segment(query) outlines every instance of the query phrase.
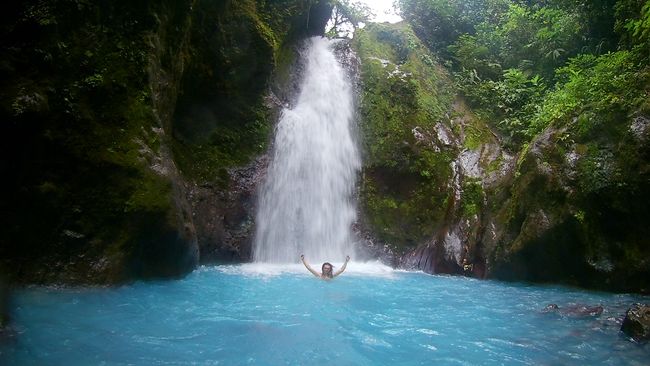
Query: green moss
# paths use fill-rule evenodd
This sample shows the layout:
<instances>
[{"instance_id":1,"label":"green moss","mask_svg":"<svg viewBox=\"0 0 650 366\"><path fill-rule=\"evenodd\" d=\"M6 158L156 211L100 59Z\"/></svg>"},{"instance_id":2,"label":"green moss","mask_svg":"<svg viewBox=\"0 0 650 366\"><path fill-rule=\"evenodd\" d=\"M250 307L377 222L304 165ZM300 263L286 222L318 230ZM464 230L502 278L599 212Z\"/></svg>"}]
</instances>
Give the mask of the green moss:
<instances>
[{"instance_id":1,"label":"green moss","mask_svg":"<svg viewBox=\"0 0 650 366\"><path fill-rule=\"evenodd\" d=\"M246 18L250 19L257 32L265 42L272 46L273 50L278 49L279 45L274 32L268 24L262 20L256 2L252 0L240 0L233 4L233 14L236 15L242 14Z\"/></svg>"},{"instance_id":2,"label":"green moss","mask_svg":"<svg viewBox=\"0 0 650 366\"><path fill-rule=\"evenodd\" d=\"M444 217L444 210L440 210L447 198L446 192L435 192L433 186L417 175L403 173L398 176L393 172L385 171L381 173L375 171L372 179L367 175L363 182L361 196L366 214L370 224L375 230L375 234L399 250L410 248L431 237ZM381 174L390 174L390 176L381 176Z\"/></svg>"},{"instance_id":3,"label":"green moss","mask_svg":"<svg viewBox=\"0 0 650 366\"><path fill-rule=\"evenodd\" d=\"M460 204L463 211L464 215L471 217L478 214L483 206L484 198L484 193L480 181L475 179L468 179L463 182L462 187L462 192Z\"/></svg>"},{"instance_id":4,"label":"green moss","mask_svg":"<svg viewBox=\"0 0 650 366\"><path fill-rule=\"evenodd\" d=\"M490 131L485 124L481 123L475 120L474 123L468 124L464 128L465 136L464 146L469 149L473 150L478 148L487 142L489 142L493 139L492 135Z\"/></svg>"},{"instance_id":5,"label":"green moss","mask_svg":"<svg viewBox=\"0 0 650 366\"><path fill-rule=\"evenodd\" d=\"M518 157L515 167L516 167L515 172L515 173L517 177L521 174L521 170L522 166L527 158L528 158L528 154L531 147L531 143L527 143L523 144Z\"/></svg>"},{"instance_id":6,"label":"green moss","mask_svg":"<svg viewBox=\"0 0 650 366\"><path fill-rule=\"evenodd\" d=\"M384 31L391 28L373 24L371 26L380 30L377 32L373 32L372 29L362 29L357 31L354 37L357 50L360 56L363 60L376 62L381 64L380 59L388 60L393 63L398 62L398 58L393 45L398 44L395 42L391 42L379 41L378 38L382 34L391 34Z\"/></svg>"},{"instance_id":7,"label":"green moss","mask_svg":"<svg viewBox=\"0 0 650 366\"><path fill-rule=\"evenodd\" d=\"M362 85L360 107L362 140L366 154L361 198L368 221L378 235L398 248L410 247L432 236L445 215L448 196L446 185L451 174L452 153L448 151L436 151L430 144L418 141L414 136L415 130L428 136L435 134L434 126L437 122L446 120L445 114L451 109L452 88L447 77L433 61L433 57L419 42L410 28L404 24L393 25L373 23L356 32L353 43L361 59Z\"/></svg>"},{"instance_id":8,"label":"green moss","mask_svg":"<svg viewBox=\"0 0 650 366\"><path fill-rule=\"evenodd\" d=\"M503 155L499 155L497 158L491 161L490 162L485 169L488 174L498 171L499 171L503 163Z\"/></svg>"},{"instance_id":9,"label":"green moss","mask_svg":"<svg viewBox=\"0 0 650 366\"><path fill-rule=\"evenodd\" d=\"M217 126L211 133L207 142L198 144L191 144L176 140L172 146L174 155L179 168L185 176L197 182L216 182L223 188L228 182L227 169L232 167L246 165L252 157L260 154L266 150L271 127L270 114L266 108L262 107L254 114L255 120L245 124L230 126Z\"/></svg>"},{"instance_id":10,"label":"green moss","mask_svg":"<svg viewBox=\"0 0 650 366\"><path fill-rule=\"evenodd\" d=\"M413 154L404 148L405 144L415 144L412 129L416 127L429 132L438 120L443 119L451 104L451 91L446 77L432 64L426 64L432 58L418 42L409 27L401 25L372 24L355 33L354 45L362 61L362 72L363 84L361 110L364 122L362 126L365 147L369 154L368 159L371 165L375 163L390 166L397 166L408 162Z\"/></svg>"},{"instance_id":11,"label":"green moss","mask_svg":"<svg viewBox=\"0 0 650 366\"><path fill-rule=\"evenodd\" d=\"M282 90L290 81L290 69L295 57L293 49L284 43L289 33L288 20L308 8L303 8L292 2L287 9L280 10L276 5L247 0L222 4L217 2L201 4L200 17L192 33L193 45L191 51L193 57L187 68L174 118L174 138L172 149L178 166L185 176L200 184L216 182L223 188L228 182L228 169L249 163L252 158L266 150L273 122L270 111L265 105L264 98L272 73L276 76L274 81ZM282 16L287 23L278 22L273 16ZM218 28L213 27L215 22L219 24Z\"/></svg>"},{"instance_id":12,"label":"green moss","mask_svg":"<svg viewBox=\"0 0 650 366\"><path fill-rule=\"evenodd\" d=\"M280 90L284 90L288 89L291 78L292 67L293 67L297 57L296 52L290 47L281 47L276 53L276 66L274 72L274 82Z\"/></svg>"},{"instance_id":13,"label":"green moss","mask_svg":"<svg viewBox=\"0 0 650 366\"><path fill-rule=\"evenodd\" d=\"M136 211L165 211L170 208L172 195L171 183L160 176L147 172L143 177L137 180L137 184L135 189L131 194L129 198L125 203L125 212Z\"/></svg>"}]
</instances>

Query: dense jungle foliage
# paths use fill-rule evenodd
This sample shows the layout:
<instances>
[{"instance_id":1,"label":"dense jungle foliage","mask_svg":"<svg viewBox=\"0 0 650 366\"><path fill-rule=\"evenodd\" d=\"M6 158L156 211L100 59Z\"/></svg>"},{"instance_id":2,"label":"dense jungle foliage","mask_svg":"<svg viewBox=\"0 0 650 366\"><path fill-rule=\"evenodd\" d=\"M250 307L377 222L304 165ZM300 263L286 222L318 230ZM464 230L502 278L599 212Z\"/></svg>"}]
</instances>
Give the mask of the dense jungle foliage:
<instances>
[{"instance_id":1,"label":"dense jungle foliage","mask_svg":"<svg viewBox=\"0 0 650 366\"><path fill-rule=\"evenodd\" d=\"M501 0L449 1L445 0L399 0L403 17L413 26L416 33L432 50L436 51L454 72L460 89L481 115L494 123L511 149L516 150L551 123L565 123L577 116L582 116L579 129L593 129L598 122L592 120L589 115L610 115L629 112L639 108L649 109L647 94L642 93L647 87L650 47L650 2L639 0L569 0L521 1Z\"/></svg>"}]
</instances>

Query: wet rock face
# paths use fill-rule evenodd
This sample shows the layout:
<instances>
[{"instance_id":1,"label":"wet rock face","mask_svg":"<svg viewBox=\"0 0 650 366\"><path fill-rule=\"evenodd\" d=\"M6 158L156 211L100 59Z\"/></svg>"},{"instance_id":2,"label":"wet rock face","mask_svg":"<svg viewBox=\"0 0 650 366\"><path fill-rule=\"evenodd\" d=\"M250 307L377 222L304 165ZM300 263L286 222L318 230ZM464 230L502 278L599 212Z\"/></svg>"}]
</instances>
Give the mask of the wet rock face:
<instances>
[{"instance_id":1,"label":"wet rock face","mask_svg":"<svg viewBox=\"0 0 650 366\"><path fill-rule=\"evenodd\" d=\"M378 260L385 264L393 267L394 268L401 267L399 262L400 258L400 255L394 251L391 245L382 241L365 228L358 222L352 226L353 235L356 237L355 248L356 248L355 259L363 261L368 260Z\"/></svg>"},{"instance_id":2,"label":"wet rock face","mask_svg":"<svg viewBox=\"0 0 650 366\"><path fill-rule=\"evenodd\" d=\"M9 311L10 313L10 289L6 282L5 282L4 278L0 277L0 343L1 341L3 332L8 328L10 320Z\"/></svg>"},{"instance_id":3,"label":"wet rock face","mask_svg":"<svg viewBox=\"0 0 650 366\"><path fill-rule=\"evenodd\" d=\"M485 237L495 235L489 220L487 196L509 172L513 158L501 149L498 140L486 125L472 113L461 98L455 98L452 83L444 68L435 65L423 47L412 47L410 28L406 27L374 24L357 33L353 44L361 59L360 126L363 147L366 152L360 187L361 224L374 236L373 242L388 245L398 257L397 266L421 270L431 273L448 273L485 277L486 257L482 249ZM391 48L394 53L384 51Z\"/></svg>"},{"instance_id":4,"label":"wet rock face","mask_svg":"<svg viewBox=\"0 0 650 366\"><path fill-rule=\"evenodd\" d=\"M326 25L330 18L332 13L333 5L328 1L321 0L313 4L310 5L309 13L307 18L306 27L305 31L307 36L322 36Z\"/></svg>"},{"instance_id":5,"label":"wet rock face","mask_svg":"<svg viewBox=\"0 0 650 366\"><path fill-rule=\"evenodd\" d=\"M28 0L15 5L11 22L5 23L0 48L8 51L2 73L0 116L5 122L0 128L7 141L1 148L0 170L11 173L2 183L0 210L8 215L0 240L0 265L11 283L118 283L134 278L179 276L194 268L198 260L195 235L184 195L184 186L169 149L168 115L173 106L178 70L168 65L160 67L160 54L164 52L167 62L182 53L183 42L171 42L168 36L173 33L182 36L188 29L192 1L166 2L116 2L78 6L67 3L46 3ZM48 22L39 22L37 14L47 14ZM66 52L61 52L57 45L65 45ZM42 55L31 53L36 48Z\"/></svg>"},{"instance_id":6,"label":"wet rock face","mask_svg":"<svg viewBox=\"0 0 650 366\"><path fill-rule=\"evenodd\" d=\"M255 172L264 170L263 157L248 165L257 156L263 155L273 119L273 108L264 104L270 77L278 60L278 48L291 34L296 40L319 31L327 8L314 7L308 30L305 25L312 2L301 0L280 3L250 0L232 1L143 1L77 5L69 3L29 0L7 6L1 44L6 62L0 67L2 95L0 132L9 142L0 146L0 170L13 173L2 179L0 210L8 215L0 239L0 268L11 283L113 284L138 278L179 277L194 269L202 254L205 261L248 259L256 178Z\"/></svg>"},{"instance_id":7,"label":"wet rock face","mask_svg":"<svg viewBox=\"0 0 650 366\"><path fill-rule=\"evenodd\" d=\"M420 74L424 67L413 68L408 62L424 56L404 45L394 52L409 55L400 59L385 50L400 44L401 35L410 30L406 27L373 25L356 33L354 43L362 60L361 126L366 153L361 188L361 204L367 226L379 241L389 245L400 256L399 265L434 273L460 273L465 260L484 276L502 279L565 283L608 290L650 292L650 228L647 224L650 214L650 119L645 108L631 114L614 112L595 118L607 122L585 124L585 116L574 116L573 121L549 126L513 156L503 149L499 136L471 115L458 98L454 104L444 97L446 83L441 68L426 71L426 79ZM417 114L422 102L418 95L428 95L427 115ZM437 82L434 93L421 81L433 79Z\"/></svg>"},{"instance_id":8,"label":"wet rock face","mask_svg":"<svg viewBox=\"0 0 650 366\"><path fill-rule=\"evenodd\" d=\"M269 145L265 152L253 153L249 163L225 169L220 167L221 179L209 181L200 179L189 184L188 197L191 207L193 221L196 228L201 263L243 262L251 260L253 239L255 234L255 220L258 191L265 178L270 159L269 153L274 147ZM225 83L239 89L234 91L234 95L257 96L260 100L248 100L253 107L252 116L244 116L245 109L251 106L242 106L242 98L220 90L216 92L225 94L217 97L221 103L232 104L229 108L235 108L241 115L235 120L245 129L247 123L257 118L255 108L264 108L267 124L272 127L278 120L283 108L290 108L295 102L305 67L301 53L305 51L307 44L301 37L321 34L312 27L323 22L320 13L311 22L310 29L293 30L290 35L292 40L280 51L282 55L275 70L266 70L263 77L256 77L243 83ZM264 61L268 67L272 66L272 54L260 54L260 47L248 47L248 57L258 60L256 68ZM210 115L219 119L228 118L218 104L208 108L216 111ZM201 133L224 133L217 120L210 128ZM224 82L208 83L203 80L201 85L216 90ZM195 123L197 116L186 116L186 122ZM237 160L242 152L227 151ZM315 5L311 11L324 11L321 5ZM212 75L223 74L219 67L215 67ZM251 88L264 88L252 93ZM238 135L238 126L231 129ZM271 136L264 135L264 140L271 140ZM345 50L344 41L338 46ZM257 141L246 141L245 144L253 144ZM228 64L237 64L232 60L228 60ZM176 112L177 119L182 113ZM223 53L214 57L224 57ZM189 100L198 100L189 96ZM250 86L254 82L259 85ZM272 133L270 127L267 132Z\"/></svg>"},{"instance_id":9,"label":"wet rock face","mask_svg":"<svg viewBox=\"0 0 650 366\"><path fill-rule=\"evenodd\" d=\"M420 143L431 144L438 153L451 152L454 157L450 165L452 173L445 184L449 194L443 223L432 238L415 249L404 254L399 261L399 265L406 268L417 269L430 273L460 274L484 279L487 273L486 257L483 246L495 233L490 229L488 199L488 193L495 190L503 181L512 167L513 158L501 149L492 135L484 131L483 143L476 146L470 143L469 131L485 128L472 115L462 100L458 100L453 105L454 117L444 123L438 121L431 134L424 134L420 131L416 131Z\"/></svg>"},{"instance_id":10,"label":"wet rock face","mask_svg":"<svg viewBox=\"0 0 650 366\"><path fill-rule=\"evenodd\" d=\"M254 225L257 191L263 180L268 164L268 157L264 155L255 159L252 163L245 167L233 169L229 172L230 180L229 187L226 191L213 186L205 185L201 186L195 185L190 189L189 198L192 206L193 218L197 231L201 263L230 262L248 261L251 257L251 246L254 233Z\"/></svg>"},{"instance_id":11,"label":"wet rock face","mask_svg":"<svg viewBox=\"0 0 650 366\"><path fill-rule=\"evenodd\" d=\"M351 40L345 39L339 39L334 45L334 53L347 72L349 78L353 81L352 83L357 91L359 90L360 74L360 60L357 54L353 48Z\"/></svg>"},{"instance_id":12,"label":"wet rock face","mask_svg":"<svg viewBox=\"0 0 650 366\"><path fill-rule=\"evenodd\" d=\"M272 70L274 57L273 40L270 35L262 31L263 24L256 18L256 14L242 4L229 2L199 2L193 17L193 25L189 34L190 39L188 51L193 56L186 61L182 77L180 94L176 104L173 126L174 137L189 146L196 144L206 144L231 130L235 133L245 133L235 128L250 123L255 120L256 107L266 87L266 82Z\"/></svg>"},{"instance_id":13,"label":"wet rock face","mask_svg":"<svg viewBox=\"0 0 650 366\"><path fill-rule=\"evenodd\" d=\"M626 311L626 315L621 328L624 333L637 341L646 341L650 340L650 305L644 305L638 304Z\"/></svg>"},{"instance_id":14,"label":"wet rock face","mask_svg":"<svg viewBox=\"0 0 650 366\"><path fill-rule=\"evenodd\" d=\"M571 124L561 129L549 127L522 152L511 180L502 183L507 193L493 219L496 229L494 238L486 243L485 250L490 260L489 274L500 279L561 282L596 288L623 291L647 292L649 287L648 233L647 219L650 215L647 205L648 199L648 143L644 137L647 123L645 117L637 116L629 118L622 118L609 126L610 131L600 131L587 139L581 136Z\"/></svg>"}]
</instances>

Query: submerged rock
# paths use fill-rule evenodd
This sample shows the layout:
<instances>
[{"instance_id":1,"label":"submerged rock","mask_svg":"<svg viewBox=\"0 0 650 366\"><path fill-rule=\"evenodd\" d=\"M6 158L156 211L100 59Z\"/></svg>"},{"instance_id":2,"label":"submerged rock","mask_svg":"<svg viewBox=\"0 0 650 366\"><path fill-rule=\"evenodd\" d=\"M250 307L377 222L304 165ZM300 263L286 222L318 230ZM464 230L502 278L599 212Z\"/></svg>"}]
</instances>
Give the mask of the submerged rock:
<instances>
[{"instance_id":1,"label":"submerged rock","mask_svg":"<svg viewBox=\"0 0 650 366\"><path fill-rule=\"evenodd\" d=\"M556 304L549 304L541 311L544 313L551 313L556 312L563 316L576 317L596 317L600 316L603 312L604 308L599 305L595 306L579 305L572 305L565 307L561 308Z\"/></svg>"},{"instance_id":2,"label":"submerged rock","mask_svg":"<svg viewBox=\"0 0 650 366\"><path fill-rule=\"evenodd\" d=\"M637 304L628 310L627 310L625 318L620 330L637 341L646 341L650 339L650 305L645 305Z\"/></svg>"}]
</instances>

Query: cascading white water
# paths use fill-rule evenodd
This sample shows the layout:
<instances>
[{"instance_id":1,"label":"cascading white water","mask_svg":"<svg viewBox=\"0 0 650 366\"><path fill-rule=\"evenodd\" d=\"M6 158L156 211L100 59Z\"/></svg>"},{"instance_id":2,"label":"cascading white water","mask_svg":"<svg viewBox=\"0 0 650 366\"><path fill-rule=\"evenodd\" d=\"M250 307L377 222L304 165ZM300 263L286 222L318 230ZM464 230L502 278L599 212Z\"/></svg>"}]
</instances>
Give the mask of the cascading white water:
<instances>
[{"instance_id":1,"label":"cascading white water","mask_svg":"<svg viewBox=\"0 0 650 366\"><path fill-rule=\"evenodd\" d=\"M306 67L297 103L293 109L284 109L275 132L274 151L266 179L260 191L256 221L256 232L253 248L253 257L256 262L283 263L296 262L301 254L313 261L342 261L352 250L350 228L356 217L353 201L354 183L360 164L360 157L353 135L354 104L351 83L346 72L337 60L331 48L334 41L319 37L310 38L306 58Z\"/></svg>"}]
</instances>

